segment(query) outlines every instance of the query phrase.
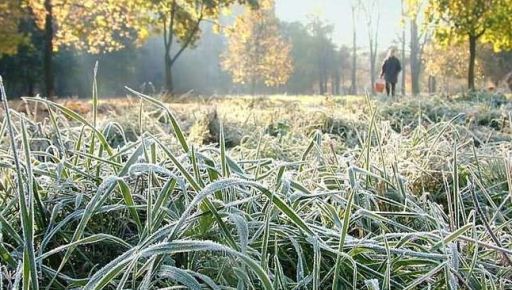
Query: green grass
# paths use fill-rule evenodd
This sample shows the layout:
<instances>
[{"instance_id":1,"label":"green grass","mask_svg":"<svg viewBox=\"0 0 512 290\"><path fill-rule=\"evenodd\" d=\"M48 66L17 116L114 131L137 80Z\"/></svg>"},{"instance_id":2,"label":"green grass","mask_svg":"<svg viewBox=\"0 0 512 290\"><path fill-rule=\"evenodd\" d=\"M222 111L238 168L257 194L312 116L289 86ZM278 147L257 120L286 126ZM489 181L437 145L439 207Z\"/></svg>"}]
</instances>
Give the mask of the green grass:
<instances>
[{"instance_id":1,"label":"green grass","mask_svg":"<svg viewBox=\"0 0 512 290\"><path fill-rule=\"evenodd\" d=\"M512 255L511 208L512 186L510 102L496 106L482 98L454 101L437 98L393 101L360 97L340 98L274 96L268 98L230 97L199 101L185 100L171 104L130 90L131 95L143 101L118 101L121 113L101 114L103 104L95 90L90 111L83 116L63 104L37 98L26 98L32 109L36 103L48 113L45 120L32 111L25 115L5 109L0 129L0 286L8 288L43 289L300 289L507 289L512 287L512 267L508 263ZM218 143L200 142L203 136ZM9 105L2 94L4 109ZM486 118L497 122L478 122Z\"/></svg>"}]
</instances>

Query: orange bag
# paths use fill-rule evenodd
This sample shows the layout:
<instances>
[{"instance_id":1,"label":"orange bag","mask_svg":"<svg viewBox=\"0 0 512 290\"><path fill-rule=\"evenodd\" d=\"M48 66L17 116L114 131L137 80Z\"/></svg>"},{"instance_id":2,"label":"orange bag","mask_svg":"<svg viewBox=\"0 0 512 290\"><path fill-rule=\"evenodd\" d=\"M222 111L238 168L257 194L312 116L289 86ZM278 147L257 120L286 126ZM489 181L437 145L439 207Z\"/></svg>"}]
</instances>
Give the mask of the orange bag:
<instances>
[{"instance_id":1,"label":"orange bag","mask_svg":"<svg viewBox=\"0 0 512 290\"><path fill-rule=\"evenodd\" d=\"M380 78L375 82L375 91L379 93L382 93L384 91L385 87L385 80Z\"/></svg>"}]
</instances>

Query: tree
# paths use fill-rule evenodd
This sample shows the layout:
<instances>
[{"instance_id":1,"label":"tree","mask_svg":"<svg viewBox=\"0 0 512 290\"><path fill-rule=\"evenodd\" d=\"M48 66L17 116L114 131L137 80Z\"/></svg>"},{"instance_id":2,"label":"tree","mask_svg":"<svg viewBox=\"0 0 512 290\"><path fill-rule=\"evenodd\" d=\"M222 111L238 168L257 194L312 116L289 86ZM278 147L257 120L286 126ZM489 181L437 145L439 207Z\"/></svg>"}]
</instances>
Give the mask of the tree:
<instances>
[{"instance_id":1,"label":"tree","mask_svg":"<svg viewBox=\"0 0 512 290\"><path fill-rule=\"evenodd\" d=\"M356 96L357 92L357 32L356 21L357 13L360 8L360 0L351 0L351 7L352 27L353 31L352 32L353 36L352 43L352 58L351 79L351 86L350 93Z\"/></svg>"},{"instance_id":2,"label":"tree","mask_svg":"<svg viewBox=\"0 0 512 290\"><path fill-rule=\"evenodd\" d=\"M477 60L481 65L483 72L484 76L494 84L494 86L499 86L500 82L504 80L507 75L512 71L512 51L503 51L496 53L490 45L484 45L477 55Z\"/></svg>"},{"instance_id":3,"label":"tree","mask_svg":"<svg viewBox=\"0 0 512 290\"><path fill-rule=\"evenodd\" d=\"M304 93L309 94L313 94L313 88L318 79L316 71L317 65L314 50L315 44L315 40L303 23L297 22L288 23L284 22L281 25L283 36L291 41L291 55L293 62L294 70L287 83L287 91L294 94L299 94Z\"/></svg>"},{"instance_id":4,"label":"tree","mask_svg":"<svg viewBox=\"0 0 512 290\"><path fill-rule=\"evenodd\" d=\"M477 42L491 43L496 50L503 49L512 48L512 30L510 30L510 23L512 20L512 3L508 0L429 0L429 4L426 10L426 14L429 22L436 24L435 36L440 42L446 46L454 43L467 42L469 50L468 70L467 81L469 90L475 90L475 63L477 48Z\"/></svg>"},{"instance_id":5,"label":"tree","mask_svg":"<svg viewBox=\"0 0 512 290\"><path fill-rule=\"evenodd\" d=\"M17 34L13 37L20 37L18 41L11 42L5 48L9 49L13 53L8 53L4 50L4 55L0 57L0 73L4 76L6 81L10 84L8 89L10 96L33 96L42 73L40 65L41 61L41 56L38 47L42 47L42 35L31 18L25 17L20 17L17 26Z\"/></svg>"},{"instance_id":6,"label":"tree","mask_svg":"<svg viewBox=\"0 0 512 290\"><path fill-rule=\"evenodd\" d=\"M291 55L291 46L289 42L283 38L280 34L279 24L275 14L273 1L261 2L261 8L257 10L249 10L244 14L237 18L233 27L228 33L228 48L222 59L222 67L230 73L235 83L246 84L250 84L253 95L257 85L263 84L268 87L274 87L280 85L285 84L293 71Z\"/></svg>"},{"instance_id":7,"label":"tree","mask_svg":"<svg viewBox=\"0 0 512 290\"><path fill-rule=\"evenodd\" d=\"M378 44L378 29L380 22L380 13L378 5L380 1L376 0L362 1L362 6L365 16L368 31L369 49L370 62L370 66L371 88L373 94L374 92L374 86L376 78L376 64Z\"/></svg>"},{"instance_id":8,"label":"tree","mask_svg":"<svg viewBox=\"0 0 512 290\"><path fill-rule=\"evenodd\" d=\"M145 18L139 0L124 1L120 0L107 0L103 1L87 0L24 0L29 14L34 18L37 25L43 32L44 37L43 54L43 68L46 96L53 97L55 90L53 56L62 47L70 47L92 53L108 52L118 50L124 47L127 41L135 40L141 40L148 36L145 25L141 20Z\"/></svg>"},{"instance_id":9,"label":"tree","mask_svg":"<svg viewBox=\"0 0 512 290\"><path fill-rule=\"evenodd\" d=\"M438 43L430 43L425 47L424 58L425 72L439 79L442 87L446 90L453 88L454 81L464 79L467 74L467 63L469 56L468 44L466 43L448 47ZM478 61L475 66L475 74L476 78L481 80L483 78L482 69Z\"/></svg>"},{"instance_id":10,"label":"tree","mask_svg":"<svg viewBox=\"0 0 512 290\"><path fill-rule=\"evenodd\" d=\"M23 10L19 1L7 0L0 0L0 57L3 55L12 55L17 53L17 49L20 44L27 41L26 35L19 33L18 26L22 20L23 14Z\"/></svg>"},{"instance_id":11,"label":"tree","mask_svg":"<svg viewBox=\"0 0 512 290\"><path fill-rule=\"evenodd\" d=\"M406 26L403 20L402 21L402 31L401 42L402 46L401 53L402 70L401 74L402 78L401 83L401 91L402 95L406 95L406 75L405 56L406 36ZM405 16L405 5L404 0L401 0L401 13L403 19Z\"/></svg>"},{"instance_id":12,"label":"tree","mask_svg":"<svg viewBox=\"0 0 512 290\"><path fill-rule=\"evenodd\" d=\"M406 8L404 17L409 20L410 30L410 61L412 95L418 95L420 91L420 76L422 69L422 58L425 45L430 40L431 30L427 27L421 31L419 23L421 14L421 12L425 10L426 0L406 0Z\"/></svg>"},{"instance_id":13,"label":"tree","mask_svg":"<svg viewBox=\"0 0 512 290\"><path fill-rule=\"evenodd\" d=\"M257 8L258 4L258 0L139 0L144 2L149 14L155 16L151 18L151 25L157 32L162 33L164 46L165 85L168 92L172 94L173 86L172 68L184 51L195 44L199 40L201 33L201 23L206 22L217 23L221 16L230 12L229 8L236 3L243 4L248 4L252 8ZM175 44L178 46L174 54L171 53Z\"/></svg>"},{"instance_id":14,"label":"tree","mask_svg":"<svg viewBox=\"0 0 512 290\"><path fill-rule=\"evenodd\" d=\"M316 72L318 76L318 85L320 94L323 95L328 92L328 82L331 76L337 79L336 72L337 70L339 75L338 61L336 61L337 53L331 36L334 30L334 26L324 22L317 16L313 16L307 26L310 34L313 38L313 44L312 51L315 56L316 68Z\"/></svg>"},{"instance_id":15,"label":"tree","mask_svg":"<svg viewBox=\"0 0 512 290\"><path fill-rule=\"evenodd\" d=\"M290 40L292 45L291 55L293 60L294 70L290 78L287 83L287 88L288 92L298 94L302 93L311 94L317 90L321 93L326 93L330 91L333 95L337 95L341 94L341 85L345 78L345 75L350 75L350 62L351 56L350 49L344 46L337 48L332 39L332 34L333 26L322 21L317 17L312 17L309 22L305 25L299 22L287 23L282 23L282 29L284 37Z\"/></svg>"}]
</instances>

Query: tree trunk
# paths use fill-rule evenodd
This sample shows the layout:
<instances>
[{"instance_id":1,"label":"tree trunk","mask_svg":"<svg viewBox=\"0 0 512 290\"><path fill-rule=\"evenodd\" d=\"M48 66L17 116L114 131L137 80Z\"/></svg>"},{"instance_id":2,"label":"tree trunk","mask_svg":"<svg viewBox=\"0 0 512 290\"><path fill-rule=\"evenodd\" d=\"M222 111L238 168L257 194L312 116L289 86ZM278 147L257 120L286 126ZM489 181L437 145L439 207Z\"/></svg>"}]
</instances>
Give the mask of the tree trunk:
<instances>
[{"instance_id":1,"label":"tree trunk","mask_svg":"<svg viewBox=\"0 0 512 290\"><path fill-rule=\"evenodd\" d=\"M401 53L402 71L401 92L405 97L406 91L406 78L405 57L406 37L405 24L402 30L402 49ZM401 0L401 7L402 17L405 17L404 6L404 0Z\"/></svg>"},{"instance_id":2,"label":"tree trunk","mask_svg":"<svg viewBox=\"0 0 512 290\"><path fill-rule=\"evenodd\" d=\"M369 40L370 46L370 64L371 84L371 89L372 95L375 95L375 85L376 79L375 75L376 61L376 48L377 50L376 40L370 36L370 42Z\"/></svg>"},{"instance_id":3,"label":"tree trunk","mask_svg":"<svg viewBox=\"0 0 512 290\"><path fill-rule=\"evenodd\" d=\"M335 95L340 95L340 86L341 78L339 70L336 70L333 76L332 77L332 94Z\"/></svg>"},{"instance_id":4,"label":"tree trunk","mask_svg":"<svg viewBox=\"0 0 512 290\"><path fill-rule=\"evenodd\" d=\"M350 92L353 96L357 94L357 81L356 77L357 77L356 73L357 67L357 45L356 38L357 34L355 17L355 8L356 7L352 6L352 17L353 27L352 54L352 59L351 80L351 87Z\"/></svg>"},{"instance_id":5,"label":"tree trunk","mask_svg":"<svg viewBox=\"0 0 512 290\"><path fill-rule=\"evenodd\" d=\"M165 59L165 86L167 93L171 94L172 93L174 88L173 89L172 69L172 63L170 55L170 46L168 49L166 46Z\"/></svg>"},{"instance_id":6,"label":"tree trunk","mask_svg":"<svg viewBox=\"0 0 512 290\"><path fill-rule=\"evenodd\" d=\"M167 23L167 15L162 16L163 26L164 53L165 77L165 86L167 93L171 94L174 88L173 85L172 70L173 60L171 57L171 50L173 41L173 37L174 23L176 10L175 8L176 2L173 0L170 7L171 11L169 18L169 23Z\"/></svg>"},{"instance_id":7,"label":"tree trunk","mask_svg":"<svg viewBox=\"0 0 512 290\"><path fill-rule=\"evenodd\" d=\"M411 82L412 94L415 96L419 94L420 90L419 84L419 80L421 69L421 60L419 43L418 34L418 28L417 23L415 19L410 21L411 31L411 43L410 60L411 78Z\"/></svg>"},{"instance_id":8,"label":"tree trunk","mask_svg":"<svg viewBox=\"0 0 512 290\"><path fill-rule=\"evenodd\" d=\"M472 91L475 90L475 67L476 49L476 45L477 37L474 35L469 35L469 53L470 51L469 59L468 80L468 89Z\"/></svg>"},{"instance_id":9,"label":"tree trunk","mask_svg":"<svg viewBox=\"0 0 512 290\"><path fill-rule=\"evenodd\" d=\"M34 96L34 84L33 80L29 80L27 84L27 96L32 97Z\"/></svg>"},{"instance_id":10,"label":"tree trunk","mask_svg":"<svg viewBox=\"0 0 512 290\"><path fill-rule=\"evenodd\" d=\"M380 13L376 17L376 22L374 22L372 10L367 10L366 13L368 29L369 29L368 34L369 38L370 54L370 63L371 85L371 89L372 95L375 95L376 69L376 63L378 44L378 29L380 22ZM372 28L376 30L372 31Z\"/></svg>"},{"instance_id":11,"label":"tree trunk","mask_svg":"<svg viewBox=\"0 0 512 290\"><path fill-rule=\"evenodd\" d=\"M50 98L54 97L55 92L54 83L53 58L53 15L52 4L51 0L45 0L44 5L46 13L44 32L43 65L45 88L46 97Z\"/></svg>"},{"instance_id":12,"label":"tree trunk","mask_svg":"<svg viewBox=\"0 0 512 290\"><path fill-rule=\"evenodd\" d=\"M429 76L428 79L428 88L429 94L433 94L436 93L436 78L433 76Z\"/></svg>"}]
</instances>

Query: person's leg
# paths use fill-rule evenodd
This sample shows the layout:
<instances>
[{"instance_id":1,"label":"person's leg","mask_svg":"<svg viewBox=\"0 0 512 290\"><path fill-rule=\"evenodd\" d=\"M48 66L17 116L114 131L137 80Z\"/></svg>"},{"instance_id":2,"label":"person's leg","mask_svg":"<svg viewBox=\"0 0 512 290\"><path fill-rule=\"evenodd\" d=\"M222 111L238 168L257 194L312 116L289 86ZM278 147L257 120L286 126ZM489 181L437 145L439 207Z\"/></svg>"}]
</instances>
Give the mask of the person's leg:
<instances>
[{"instance_id":1,"label":"person's leg","mask_svg":"<svg viewBox=\"0 0 512 290\"><path fill-rule=\"evenodd\" d=\"M388 97L390 94L390 83L386 81L385 85L386 87L386 93Z\"/></svg>"},{"instance_id":2,"label":"person's leg","mask_svg":"<svg viewBox=\"0 0 512 290\"><path fill-rule=\"evenodd\" d=\"M397 83L391 83L391 93L393 97L395 96L396 84Z\"/></svg>"}]
</instances>

